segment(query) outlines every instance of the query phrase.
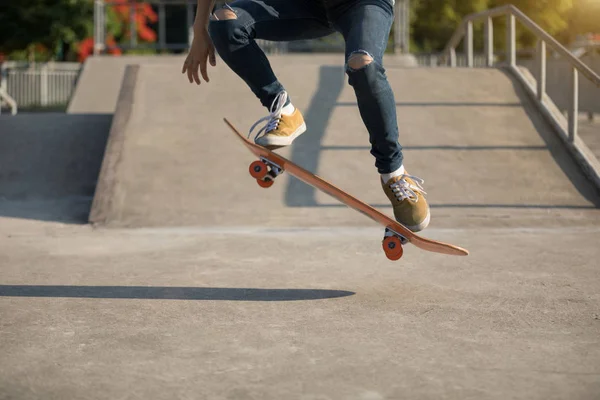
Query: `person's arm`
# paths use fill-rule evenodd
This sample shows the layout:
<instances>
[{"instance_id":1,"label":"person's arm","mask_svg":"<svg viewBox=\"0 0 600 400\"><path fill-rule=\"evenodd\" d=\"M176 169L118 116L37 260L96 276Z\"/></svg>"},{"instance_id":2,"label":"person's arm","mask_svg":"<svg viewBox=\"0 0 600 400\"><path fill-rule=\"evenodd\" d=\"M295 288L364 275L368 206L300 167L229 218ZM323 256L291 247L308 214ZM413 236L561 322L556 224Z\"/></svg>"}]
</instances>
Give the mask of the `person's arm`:
<instances>
[{"instance_id":1,"label":"person's arm","mask_svg":"<svg viewBox=\"0 0 600 400\"><path fill-rule=\"evenodd\" d=\"M212 66L216 65L215 49L208 33L208 29L209 19L215 0L197 0L197 10L193 28L194 35L190 50L182 69L182 73L187 73L188 79L190 83L196 82L199 86L201 82L198 73L199 68L204 81L209 82L207 71L207 58Z\"/></svg>"},{"instance_id":2,"label":"person's arm","mask_svg":"<svg viewBox=\"0 0 600 400\"><path fill-rule=\"evenodd\" d=\"M197 0L197 10L193 28L194 28L194 34L198 34L205 32L209 22L209 18L213 7L216 0Z\"/></svg>"}]
</instances>

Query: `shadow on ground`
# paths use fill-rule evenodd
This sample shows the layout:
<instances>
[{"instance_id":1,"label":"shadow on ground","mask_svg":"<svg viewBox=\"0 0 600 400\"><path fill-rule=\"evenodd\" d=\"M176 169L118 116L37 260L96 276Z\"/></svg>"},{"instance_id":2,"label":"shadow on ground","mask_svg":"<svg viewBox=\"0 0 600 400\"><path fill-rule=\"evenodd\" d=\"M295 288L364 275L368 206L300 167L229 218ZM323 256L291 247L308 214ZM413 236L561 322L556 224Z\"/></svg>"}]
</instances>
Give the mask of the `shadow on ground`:
<instances>
[{"instance_id":1,"label":"shadow on ground","mask_svg":"<svg viewBox=\"0 0 600 400\"><path fill-rule=\"evenodd\" d=\"M150 299L173 300L216 300L239 301L291 301L327 299L351 296L354 292L338 290L314 289L274 289L240 288L190 287L157 287L135 286L67 286L55 285L51 286L35 285L0 285L0 297L29 297L64 298L93 298L116 299Z\"/></svg>"},{"instance_id":2,"label":"shadow on ground","mask_svg":"<svg viewBox=\"0 0 600 400\"><path fill-rule=\"evenodd\" d=\"M337 105L337 100L344 87L343 67L333 66L322 66L320 70L318 82L316 86L318 89L313 96L304 116L306 121L310 121L311 139L295 141L292 147L291 161L310 171L317 171L321 151L321 147L332 113ZM288 182L288 186L285 191L285 205L291 207L311 207L318 206L315 189L292 176Z\"/></svg>"},{"instance_id":3,"label":"shadow on ground","mask_svg":"<svg viewBox=\"0 0 600 400\"><path fill-rule=\"evenodd\" d=\"M0 136L0 216L80 224L86 224L92 202L112 120L112 114L75 114L49 113L29 114L25 113L10 117L2 118Z\"/></svg>"}]
</instances>

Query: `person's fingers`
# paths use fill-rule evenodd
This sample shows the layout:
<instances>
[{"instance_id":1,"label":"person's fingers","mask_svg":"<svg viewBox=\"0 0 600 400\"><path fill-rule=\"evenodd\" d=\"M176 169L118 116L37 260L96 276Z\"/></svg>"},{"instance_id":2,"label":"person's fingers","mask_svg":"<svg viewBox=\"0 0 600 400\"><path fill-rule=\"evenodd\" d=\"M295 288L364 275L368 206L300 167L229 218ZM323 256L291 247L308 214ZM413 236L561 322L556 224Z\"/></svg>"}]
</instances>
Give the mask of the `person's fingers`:
<instances>
[{"instance_id":1,"label":"person's fingers","mask_svg":"<svg viewBox=\"0 0 600 400\"><path fill-rule=\"evenodd\" d=\"M209 82L209 79L207 71L207 65L206 60L203 60L200 64L200 69L202 76L206 82Z\"/></svg>"},{"instance_id":2,"label":"person's fingers","mask_svg":"<svg viewBox=\"0 0 600 400\"><path fill-rule=\"evenodd\" d=\"M195 62L191 62L187 64L187 73L188 79L190 83L197 82L195 83L200 84L200 80L198 76L198 64Z\"/></svg>"},{"instance_id":3,"label":"person's fingers","mask_svg":"<svg viewBox=\"0 0 600 400\"><path fill-rule=\"evenodd\" d=\"M216 62L215 49L213 45L212 44L209 48L209 59L210 63L212 66L216 66Z\"/></svg>"},{"instance_id":4,"label":"person's fingers","mask_svg":"<svg viewBox=\"0 0 600 400\"><path fill-rule=\"evenodd\" d=\"M201 84L201 81L198 72L199 68L199 64L198 62L194 62L193 67L192 69L194 82L199 85Z\"/></svg>"},{"instance_id":5,"label":"person's fingers","mask_svg":"<svg viewBox=\"0 0 600 400\"><path fill-rule=\"evenodd\" d=\"M187 65L186 63L186 71L188 79L188 80L191 84L193 81L192 73L192 69L190 65L189 66L189 62Z\"/></svg>"},{"instance_id":6,"label":"person's fingers","mask_svg":"<svg viewBox=\"0 0 600 400\"><path fill-rule=\"evenodd\" d=\"M189 54L184 61L183 65L182 66L182 74L186 72L188 67L189 61Z\"/></svg>"}]
</instances>

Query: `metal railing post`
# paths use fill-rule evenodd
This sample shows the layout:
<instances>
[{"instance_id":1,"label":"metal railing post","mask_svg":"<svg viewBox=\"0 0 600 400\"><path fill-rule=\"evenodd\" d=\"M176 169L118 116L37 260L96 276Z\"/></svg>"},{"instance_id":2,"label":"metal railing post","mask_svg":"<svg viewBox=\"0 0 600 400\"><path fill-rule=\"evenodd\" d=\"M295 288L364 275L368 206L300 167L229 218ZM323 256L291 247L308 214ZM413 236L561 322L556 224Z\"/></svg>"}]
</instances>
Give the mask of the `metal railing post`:
<instances>
[{"instance_id":1,"label":"metal railing post","mask_svg":"<svg viewBox=\"0 0 600 400\"><path fill-rule=\"evenodd\" d=\"M473 21L467 21L465 43L464 43L467 61L467 67L472 69L473 65Z\"/></svg>"},{"instance_id":2,"label":"metal railing post","mask_svg":"<svg viewBox=\"0 0 600 400\"><path fill-rule=\"evenodd\" d=\"M99 34L98 35L99 15L99 9L98 11L99 6L98 2L100 1L96 0L94 2L94 8L93 23L94 31L93 40L94 38L93 54L96 55L98 54Z\"/></svg>"},{"instance_id":3,"label":"metal railing post","mask_svg":"<svg viewBox=\"0 0 600 400\"><path fill-rule=\"evenodd\" d=\"M538 42L537 53L537 64L538 69L537 84L537 97L540 102L543 101L544 96L546 92L546 81L547 77L546 70L547 72L546 65L547 61L546 54L546 44L544 40L540 39Z\"/></svg>"},{"instance_id":4,"label":"metal railing post","mask_svg":"<svg viewBox=\"0 0 600 400\"><path fill-rule=\"evenodd\" d=\"M410 54L410 0L403 0L404 9L403 18L404 16L403 25L403 49L406 54Z\"/></svg>"},{"instance_id":5,"label":"metal railing post","mask_svg":"<svg viewBox=\"0 0 600 400\"><path fill-rule=\"evenodd\" d=\"M486 60L486 66L490 67L493 66L494 58L494 49L493 22L492 17L487 17L485 23L485 32L484 49Z\"/></svg>"},{"instance_id":6,"label":"metal railing post","mask_svg":"<svg viewBox=\"0 0 600 400\"><path fill-rule=\"evenodd\" d=\"M136 0L132 0L130 4L130 44L133 49L137 46L137 19L136 14L137 10L136 9L137 7Z\"/></svg>"},{"instance_id":7,"label":"metal railing post","mask_svg":"<svg viewBox=\"0 0 600 400\"><path fill-rule=\"evenodd\" d=\"M429 65L431 67L436 67L438 64L438 59L437 55L433 54L430 56Z\"/></svg>"},{"instance_id":8,"label":"metal railing post","mask_svg":"<svg viewBox=\"0 0 600 400\"><path fill-rule=\"evenodd\" d=\"M94 39L93 54L96 55L100 54L105 48L105 11L106 13L105 6L103 0L94 0Z\"/></svg>"},{"instance_id":9,"label":"metal railing post","mask_svg":"<svg viewBox=\"0 0 600 400\"><path fill-rule=\"evenodd\" d=\"M394 46L393 50L394 54L398 54L402 52L401 45L401 25L403 9L401 4L401 0L395 2L394 9L395 7L394 14L394 41L393 39Z\"/></svg>"},{"instance_id":10,"label":"metal railing post","mask_svg":"<svg viewBox=\"0 0 600 400\"><path fill-rule=\"evenodd\" d=\"M457 65L456 48L451 48L450 51L450 66L454 68L454 67L458 66Z\"/></svg>"},{"instance_id":11,"label":"metal railing post","mask_svg":"<svg viewBox=\"0 0 600 400\"><path fill-rule=\"evenodd\" d=\"M166 46L166 26L165 7L165 3L161 2L158 7L158 19L159 41L159 49L164 50Z\"/></svg>"},{"instance_id":12,"label":"metal railing post","mask_svg":"<svg viewBox=\"0 0 600 400\"><path fill-rule=\"evenodd\" d=\"M515 17L512 13L508 13L507 16L507 62L511 67L516 65L516 28Z\"/></svg>"},{"instance_id":13,"label":"metal railing post","mask_svg":"<svg viewBox=\"0 0 600 400\"><path fill-rule=\"evenodd\" d=\"M578 129L578 110L579 106L578 102L579 98L578 72L576 68L572 66L570 69L571 70L570 83L570 88L571 94L569 102L568 119L568 134L569 142L573 143L577 135Z\"/></svg>"},{"instance_id":14,"label":"metal railing post","mask_svg":"<svg viewBox=\"0 0 600 400\"><path fill-rule=\"evenodd\" d=\"M409 37L410 23L410 8L409 4L410 0L396 0L394 6L394 24L393 47L393 52L396 54L406 54L410 52L410 41Z\"/></svg>"}]
</instances>

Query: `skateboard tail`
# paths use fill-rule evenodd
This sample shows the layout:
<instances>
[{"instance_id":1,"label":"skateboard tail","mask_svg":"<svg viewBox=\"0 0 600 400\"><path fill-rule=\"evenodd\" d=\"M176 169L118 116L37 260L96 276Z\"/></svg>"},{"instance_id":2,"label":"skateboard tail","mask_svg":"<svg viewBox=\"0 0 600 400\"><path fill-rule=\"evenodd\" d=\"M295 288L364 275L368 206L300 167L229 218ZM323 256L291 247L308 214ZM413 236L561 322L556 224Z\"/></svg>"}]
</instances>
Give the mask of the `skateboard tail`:
<instances>
[{"instance_id":1,"label":"skateboard tail","mask_svg":"<svg viewBox=\"0 0 600 400\"><path fill-rule=\"evenodd\" d=\"M388 218L375 209L370 209L371 213L366 212L361 208L365 206L358 200L350 196L342 196L335 190L330 189L329 185L319 177L315 175L316 180L303 178L303 174L293 173L296 166L288 165L286 170L305 183L309 185L316 186L325 193L370 219L383 225L388 224L386 228L401 236L405 237L410 243L423 250L447 255L466 256L470 253L466 249L453 245L435 241L420 237L412 233L408 233L406 228L399 224L392 221L388 221Z\"/></svg>"},{"instance_id":2,"label":"skateboard tail","mask_svg":"<svg viewBox=\"0 0 600 400\"><path fill-rule=\"evenodd\" d=\"M461 247L441 242L435 241L420 237L416 237L411 240L412 244L419 248L430 252L434 252L442 254L460 256L469 256L469 251Z\"/></svg>"}]
</instances>

